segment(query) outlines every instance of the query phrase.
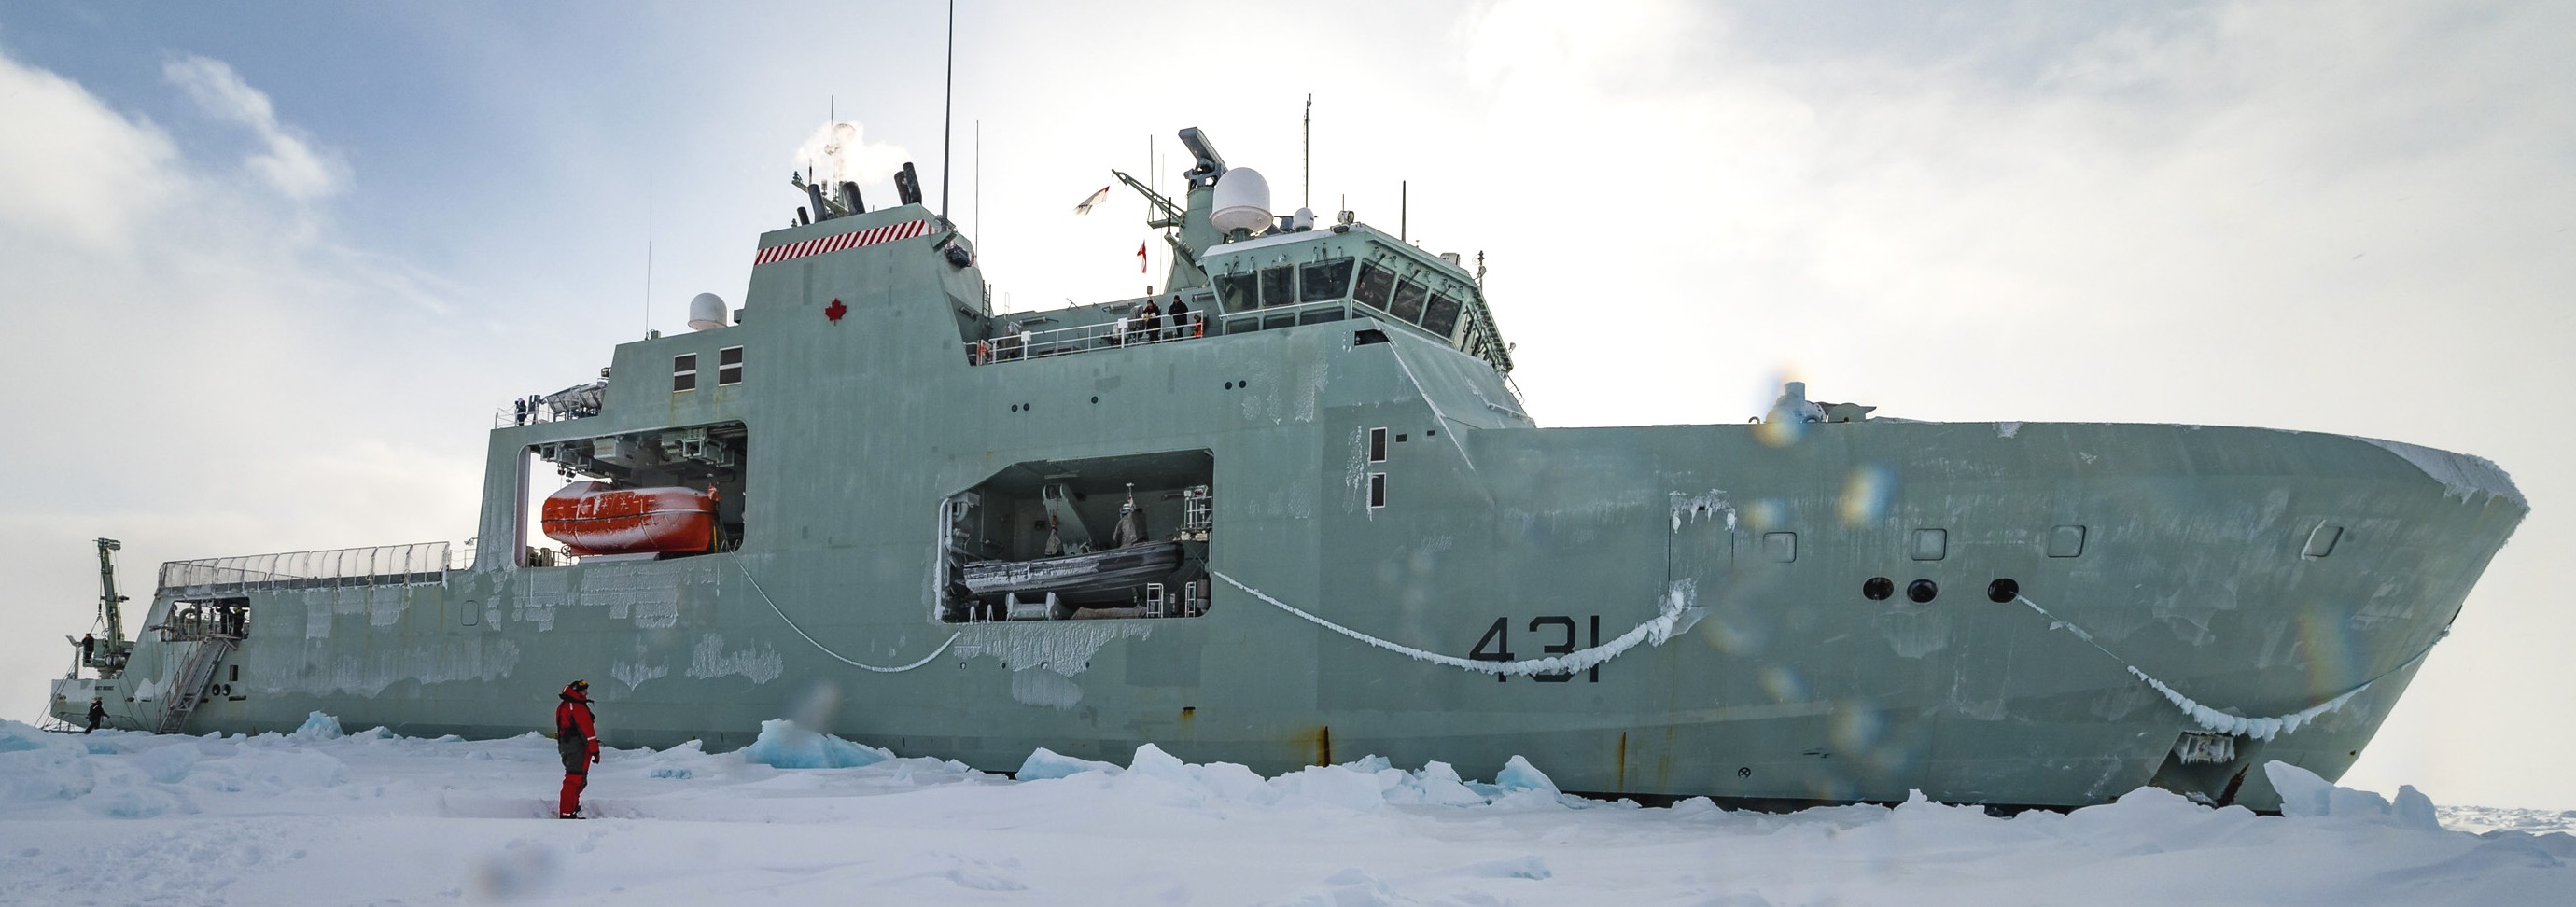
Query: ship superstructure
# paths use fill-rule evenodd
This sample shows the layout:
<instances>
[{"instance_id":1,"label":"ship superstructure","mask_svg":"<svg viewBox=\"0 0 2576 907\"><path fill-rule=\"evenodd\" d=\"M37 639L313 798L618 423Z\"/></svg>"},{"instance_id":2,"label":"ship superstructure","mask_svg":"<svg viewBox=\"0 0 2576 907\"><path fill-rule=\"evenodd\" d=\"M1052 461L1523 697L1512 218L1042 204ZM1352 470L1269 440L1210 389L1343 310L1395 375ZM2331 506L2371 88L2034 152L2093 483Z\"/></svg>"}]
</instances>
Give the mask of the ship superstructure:
<instances>
[{"instance_id":1,"label":"ship superstructure","mask_svg":"<svg viewBox=\"0 0 2576 907\"><path fill-rule=\"evenodd\" d=\"M104 678L56 681L54 711L69 721L99 694L117 726L193 732L292 729L313 709L407 734L499 737L541 728L555 688L589 677L609 746L739 745L791 710L866 743L1008 771L1034 748L1120 759L1140 744L1270 772L1373 754L1488 774L1519 753L1572 790L1794 803L1903 799L2043 805L2093 804L2151 782L2213 802L2273 803L2259 763L2278 758L2336 778L2356 757L2528 507L2503 473L2481 459L2390 442L2296 431L2169 425L1911 422L1811 400L1794 384L1761 424L1542 429L1521 409L1509 351L1475 271L1350 218L1271 213L1263 183L1185 130L1195 162L1179 200L1144 189L1174 260L1157 294L1040 312L994 312L970 242L898 178L902 204L868 211L855 186L807 185L798 224L762 235L742 307L701 296L689 332L619 344L602 380L514 407L491 432L482 513L470 561L437 544L165 563L141 637Z\"/></svg>"}]
</instances>

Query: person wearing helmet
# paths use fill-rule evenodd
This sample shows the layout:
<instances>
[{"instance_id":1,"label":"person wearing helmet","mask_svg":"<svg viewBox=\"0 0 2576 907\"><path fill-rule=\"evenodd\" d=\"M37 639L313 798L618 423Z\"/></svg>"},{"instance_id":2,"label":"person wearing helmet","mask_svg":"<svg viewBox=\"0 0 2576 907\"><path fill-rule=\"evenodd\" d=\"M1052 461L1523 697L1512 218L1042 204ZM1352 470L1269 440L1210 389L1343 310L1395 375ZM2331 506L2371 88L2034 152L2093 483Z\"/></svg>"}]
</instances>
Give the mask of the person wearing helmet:
<instances>
[{"instance_id":1,"label":"person wearing helmet","mask_svg":"<svg viewBox=\"0 0 2576 907\"><path fill-rule=\"evenodd\" d=\"M566 773L561 790L558 819L581 819L579 798L587 783L588 767L600 760L600 747L588 698L586 680L576 680L568 684L559 695L556 717L558 747Z\"/></svg>"}]
</instances>

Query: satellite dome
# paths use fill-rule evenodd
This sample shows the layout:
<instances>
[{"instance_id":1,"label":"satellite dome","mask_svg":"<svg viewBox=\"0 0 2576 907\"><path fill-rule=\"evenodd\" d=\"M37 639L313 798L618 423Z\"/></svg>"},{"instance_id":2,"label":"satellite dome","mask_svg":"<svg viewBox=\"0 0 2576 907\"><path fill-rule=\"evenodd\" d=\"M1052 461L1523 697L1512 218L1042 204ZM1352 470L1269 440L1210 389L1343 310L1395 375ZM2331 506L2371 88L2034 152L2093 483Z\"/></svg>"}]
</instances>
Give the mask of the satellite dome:
<instances>
[{"instance_id":1,"label":"satellite dome","mask_svg":"<svg viewBox=\"0 0 2576 907\"><path fill-rule=\"evenodd\" d=\"M1260 231L1272 225L1273 216L1269 209L1270 193L1265 178L1251 168L1238 167L1225 171L1213 191L1211 223L1221 231L1230 233L1235 230Z\"/></svg>"},{"instance_id":2,"label":"satellite dome","mask_svg":"<svg viewBox=\"0 0 2576 907\"><path fill-rule=\"evenodd\" d=\"M725 327L727 312L725 301L714 293L699 293L690 301L688 326L693 330L703 331Z\"/></svg>"}]
</instances>

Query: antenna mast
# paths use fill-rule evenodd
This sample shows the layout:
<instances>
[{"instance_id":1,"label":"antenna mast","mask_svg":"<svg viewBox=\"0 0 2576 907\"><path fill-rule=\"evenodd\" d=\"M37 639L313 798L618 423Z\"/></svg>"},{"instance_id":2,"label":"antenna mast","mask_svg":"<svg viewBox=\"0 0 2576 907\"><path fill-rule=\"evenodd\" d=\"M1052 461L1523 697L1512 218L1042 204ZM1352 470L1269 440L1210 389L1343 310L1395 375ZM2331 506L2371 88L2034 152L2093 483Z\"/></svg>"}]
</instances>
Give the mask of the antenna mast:
<instances>
[{"instance_id":1,"label":"antenna mast","mask_svg":"<svg viewBox=\"0 0 2576 907\"><path fill-rule=\"evenodd\" d=\"M651 312L650 308L652 273L654 204L653 176L648 172L647 254L645 266L643 297L646 334L651 335Z\"/></svg>"},{"instance_id":2,"label":"antenna mast","mask_svg":"<svg viewBox=\"0 0 2576 907\"><path fill-rule=\"evenodd\" d=\"M977 119L974 128L974 174L973 191L975 200L973 210L973 218L975 222L975 233L970 239L970 243L975 244L977 253L981 255L980 238L981 221L980 212L981 195L980 190L980 119Z\"/></svg>"},{"instance_id":3,"label":"antenna mast","mask_svg":"<svg viewBox=\"0 0 2576 907\"><path fill-rule=\"evenodd\" d=\"M1304 184L1301 202L1301 207L1311 207L1311 124L1312 96L1310 92L1305 101L1303 152L1304 156Z\"/></svg>"},{"instance_id":4,"label":"antenna mast","mask_svg":"<svg viewBox=\"0 0 2576 907\"><path fill-rule=\"evenodd\" d=\"M953 130L954 19L955 0L950 0L948 6L946 80L943 111L942 201L940 215L945 220L950 212L950 147Z\"/></svg>"}]
</instances>

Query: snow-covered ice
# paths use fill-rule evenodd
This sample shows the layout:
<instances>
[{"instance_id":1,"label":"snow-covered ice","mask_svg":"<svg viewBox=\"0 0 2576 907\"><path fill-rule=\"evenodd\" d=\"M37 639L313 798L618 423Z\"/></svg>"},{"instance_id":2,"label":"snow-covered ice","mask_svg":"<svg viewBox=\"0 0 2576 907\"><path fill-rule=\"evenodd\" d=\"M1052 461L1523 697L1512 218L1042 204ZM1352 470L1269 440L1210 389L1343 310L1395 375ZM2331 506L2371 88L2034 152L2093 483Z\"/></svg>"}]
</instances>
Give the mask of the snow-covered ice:
<instances>
[{"instance_id":1,"label":"snow-covered ice","mask_svg":"<svg viewBox=\"0 0 2576 907\"><path fill-rule=\"evenodd\" d=\"M0 902L57 904L654 903L1407 904L2373 904L2576 903L2576 813L2442 808L2409 787L2393 798L2338 787L2286 764L2267 767L2286 815L2208 808L2153 789L2072 813L2029 812L2010 818L1924 801L1767 814L1723 810L1703 798L1656 809L1563 796L1540 767L1516 758L1483 783L1441 763L1405 768L1375 757L1266 778L1236 764L1189 764L1149 744L1118 763L1037 751L1012 780L942 760L905 757L776 721L745 751L711 755L694 743L663 750L609 750L593 774L588 822L548 820L560 768L552 741L535 733L500 741L399 738L376 728L349 734L322 714L291 735L177 737L124 731L72 736L0 721Z\"/></svg>"}]
</instances>

